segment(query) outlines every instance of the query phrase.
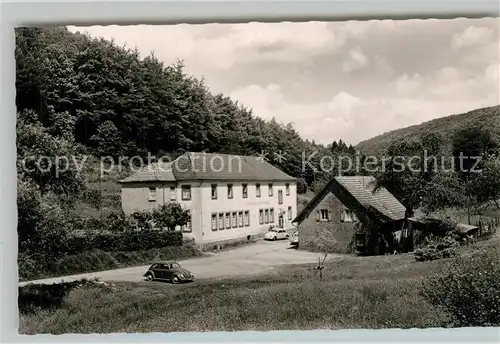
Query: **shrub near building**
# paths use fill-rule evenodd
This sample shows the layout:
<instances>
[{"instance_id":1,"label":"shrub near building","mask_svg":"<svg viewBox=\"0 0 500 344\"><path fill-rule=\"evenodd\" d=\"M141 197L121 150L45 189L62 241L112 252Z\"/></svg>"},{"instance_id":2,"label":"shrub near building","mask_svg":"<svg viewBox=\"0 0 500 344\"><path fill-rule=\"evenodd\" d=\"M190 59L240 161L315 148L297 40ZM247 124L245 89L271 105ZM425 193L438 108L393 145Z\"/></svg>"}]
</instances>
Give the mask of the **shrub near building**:
<instances>
[{"instance_id":1,"label":"shrub near building","mask_svg":"<svg viewBox=\"0 0 500 344\"><path fill-rule=\"evenodd\" d=\"M458 259L448 266L445 274L432 278L423 284L422 295L431 303L447 312L449 316L450 324L455 327L470 326L500 326L500 258L498 250L490 252L485 252L480 256Z\"/></svg>"},{"instance_id":2,"label":"shrub near building","mask_svg":"<svg viewBox=\"0 0 500 344\"><path fill-rule=\"evenodd\" d=\"M183 245L183 234L179 231L175 231L176 227L185 225L189 218L189 213L176 203L170 203L151 212L137 213L130 217L120 214L112 214L99 220L90 228L67 229L61 232L57 251L50 256L50 252L20 252L18 261L20 278L30 279L57 275L95 271L136 264L147 263L153 259L176 259L201 255L192 245ZM47 259L40 259L36 257L47 257ZM137 219L145 220L139 223Z\"/></svg>"}]
</instances>

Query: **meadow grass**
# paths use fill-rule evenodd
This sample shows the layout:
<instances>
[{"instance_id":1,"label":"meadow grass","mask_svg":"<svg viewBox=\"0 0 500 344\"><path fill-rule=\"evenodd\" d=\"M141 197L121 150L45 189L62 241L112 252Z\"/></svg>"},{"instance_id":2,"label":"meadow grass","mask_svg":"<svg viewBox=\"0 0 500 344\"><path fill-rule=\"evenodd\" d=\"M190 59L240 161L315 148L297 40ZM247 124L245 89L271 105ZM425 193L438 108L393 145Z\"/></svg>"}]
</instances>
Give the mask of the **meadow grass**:
<instances>
[{"instance_id":1,"label":"meadow grass","mask_svg":"<svg viewBox=\"0 0 500 344\"><path fill-rule=\"evenodd\" d=\"M423 283L430 277L442 274L453 259L424 262L416 262L412 254L367 257L347 256L327 262L321 282L310 264L285 266L269 274L257 276L228 279L214 279L179 285L157 282L117 283L111 288L88 286L71 291L60 307L54 310L39 310L32 315L20 315L20 332L24 334L55 333L165 332L196 331L288 330L380 328L422 328L447 326L450 322L449 315L440 309L428 303L421 293ZM499 248L499 236L461 249L461 257L473 256L485 250Z\"/></svg>"}]
</instances>

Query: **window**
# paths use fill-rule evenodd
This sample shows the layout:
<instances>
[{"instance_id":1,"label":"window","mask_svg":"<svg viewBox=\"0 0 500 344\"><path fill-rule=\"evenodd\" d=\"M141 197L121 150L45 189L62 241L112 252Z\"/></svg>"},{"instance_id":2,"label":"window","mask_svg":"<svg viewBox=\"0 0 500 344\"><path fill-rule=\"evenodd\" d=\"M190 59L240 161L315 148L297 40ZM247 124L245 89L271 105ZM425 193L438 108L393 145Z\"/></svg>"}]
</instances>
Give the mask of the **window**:
<instances>
[{"instance_id":1,"label":"window","mask_svg":"<svg viewBox=\"0 0 500 344\"><path fill-rule=\"evenodd\" d=\"M156 188L154 187L149 187L149 201L152 202L156 201Z\"/></svg>"},{"instance_id":2,"label":"window","mask_svg":"<svg viewBox=\"0 0 500 344\"><path fill-rule=\"evenodd\" d=\"M182 188L182 200L191 200L191 186L189 185L183 185Z\"/></svg>"},{"instance_id":3,"label":"window","mask_svg":"<svg viewBox=\"0 0 500 344\"><path fill-rule=\"evenodd\" d=\"M289 196L290 194L290 186L287 182L286 187L286 196Z\"/></svg>"},{"instance_id":4,"label":"window","mask_svg":"<svg viewBox=\"0 0 500 344\"><path fill-rule=\"evenodd\" d=\"M237 228L237 212L233 212L232 215L232 228Z\"/></svg>"},{"instance_id":5,"label":"window","mask_svg":"<svg viewBox=\"0 0 500 344\"><path fill-rule=\"evenodd\" d=\"M212 230L215 231L217 230L217 215L216 213L212 213L211 217L212 225Z\"/></svg>"},{"instance_id":6,"label":"window","mask_svg":"<svg viewBox=\"0 0 500 344\"><path fill-rule=\"evenodd\" d=\"M247 211L249 210L245 211L245 226L250 226L249 211Z\"/></svg>"},{"instance_id":7,"label":"window","mask_svg":"<svg viewBox=\"0 0 500 344\"><path fill-rule=\"evenodd\" d=\"M170 187L170 199L171 201L175 201L176 199L176 188L174 187Z\"/></svg>"},{"instance_id":8,"label":"window","mask_svg":"<svg viewBox=\"0 0 500 344\"><path fill-rule=\"evenodd\" d=\"M343 209L342 211L341 218L341 222L353 222L353 213L348 209Z\"/></svg>"},{"instance_id":9,"label":"window","mask_svg":"<svg viewBox=\"0 0 500 344\"><path fill-rule=\"evenodd\" d=\"M233 186L232 184L228 184L227 187L227 195L228 199L232 199L233 197Z\"/></svg>"},{"instance_id":10,"label":"window","mask_svg":"<svg viewBox=\"0 0 500 344\"><path fill-rule=\"evenodd\" d=\"M243 211L240 211L238 215L239 215L239 227L243 227Z\"/></svg>"},{"instance_id":11,"label":"window","mask_svg":"<svg viewBox=\"0 0 500 344\"><path fill-rule=\"evenodd\" d=\"M247 184L242 184L242 196L243 198L247 198L248 196L248 189Z\"/></svg>"},{"instance_id":12,"label":"window","mask_svg":"<svg viewBox=\"0 0 500 344\"><path fill-rule=\"evenodd\" d=\"M278 190L278 204L283 204L283 195L282 190Z\"/></svg>"},{"instance_id":13,"label":"window","mask_svg":"<svg viewBox=\"0 0 500 344\"><path fill-rule=\"evenodd\" d=\"M211 187L211 198L213 199L217 199L217 186L216 184L212 184Z\"/></svg>"},{"instance_id":14,"label":"window","mask_svg":"<svg viewBox=\"0 0 500 344\"><path fill-rule=\"evenodd\" d=\"M292 208L290 205L288 208L288 220L290 220L291 222L292 218Z\"/></svg>"},{"instance_id":15,"label":"window","mask_svg":"<svg viewBox=\"0 0 500 344\"><path fill-rule=\"evenodd\" d=\"M332 213L330 210L326 209L321 209L316 211L316 221L332 221Z\"/></svg>"},{"instance_id":16,"label":"window","mask_svg":"<svg viewBox=\"0 0 500 344\"><path fill-rule=\"evenodd\" d=\"M259 224L262 224L260 225L264 224L264 214L263 209L259 209Z\"/></svg>"},{"instance_id":17,"label":"window","mask_svg":"<svg viewBox=\"0 0 500 344\"><path fill-rule=\"evenodd\" d=\"M270 210L270 223L274 223L274 210L272 207Z\"/></svg>"},{"instance_id":18,"label":"window","mask_svg":"<svg viewBox=\"0 0 500 344\"><path fill-rule=\"evenodd\" d=\"M256 197L261 197L261 188L260 184L256 184Z\"/></svg>"},{"instance_id":19,"label":"window","mask_svg":"<svg viewBox=\"0 0 500 344\"><path fill-rule=\"evenodd\" d=\"M272 197L273 195L273 185L274 184L270 183L268 185L268 193L269 197Z\"/></svg>"},{"instance_id":20,"label":"window","mask_svg":"<svg viewBox=\"0 0 500 344\"><path fill-rule=\"evenodd\" d=\"M268 224L269 222L269 209L265 209L265 223Z\"/></svg>"},{"instance_id":21,"label":"window","mask_svg":"<svg viewBox=\"0 0 500 344\"><path fill-rule=\"evenodd\" d=\"M219 227L218 225L219 229L219 230L223 230L224 228L224 215L223 213L219 213Z\"/></svg>"},{"instance_id":22,"label":"window","mask_svg":"<svg viewBox=\"0 0 500 344\"><path fill-rule=\"evenodd\" d=\"M191 221L191 216L190 218L184 227L182 228L183 232L192 232Z\"/></svg>"},{"instance_id":23,"label":"window","mask_svg":"<svg viewBox=\"0 0 500 344\"><path fill-rule=\"evenodd\" d=\"M230 229L231 227L231 213L229 212L226 213L225 224L226 226L225 227L226 229Z\"/></svg>"}]
</instances>

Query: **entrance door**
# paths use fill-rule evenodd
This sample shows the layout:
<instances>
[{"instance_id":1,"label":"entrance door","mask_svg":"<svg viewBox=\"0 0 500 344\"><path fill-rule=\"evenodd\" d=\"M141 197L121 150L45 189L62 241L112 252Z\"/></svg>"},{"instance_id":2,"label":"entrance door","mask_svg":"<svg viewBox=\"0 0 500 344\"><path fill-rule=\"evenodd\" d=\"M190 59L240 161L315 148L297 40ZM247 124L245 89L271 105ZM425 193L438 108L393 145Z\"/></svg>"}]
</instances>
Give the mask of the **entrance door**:
<instances>
[{"instance_id":1,"label":"entrance door","mask_svg":"<svg viewBox=\"0 0 500 344\"><path fill-rule=\"evenodd\" d=\"M279 228L283 228L284 226L284 219L282 214L280 214L279 217L279 221L278 226Z\"/></svg>"}]
</instances>

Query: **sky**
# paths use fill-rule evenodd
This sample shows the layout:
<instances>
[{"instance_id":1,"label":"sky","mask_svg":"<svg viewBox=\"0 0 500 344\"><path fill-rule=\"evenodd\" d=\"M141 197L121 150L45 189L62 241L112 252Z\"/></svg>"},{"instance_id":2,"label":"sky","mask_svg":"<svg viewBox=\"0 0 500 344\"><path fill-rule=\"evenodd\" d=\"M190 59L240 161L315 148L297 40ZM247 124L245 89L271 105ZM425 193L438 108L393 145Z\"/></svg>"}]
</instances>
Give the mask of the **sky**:
<instances>
[{"instance_id":1,"label":"sky","mask_svg":"<svg viewBox=\"0 0 500 344\"><path fill-rule=\"evenodd\" d=\"M291 122L302 137L324 144L341 139L351 145L383 133L441 117L499 104L500 41L498 19L478 19L426 20L385 20L334 22L215 24L193 25L188 24L157 26L153 25L69 27L71 31L87 32L93 36L114 39L117 44L138 49L143 57L153 52L158 58L169 65L179 59L184 61L187 73L204 79L213 93L222 93L253 109L254 115L267 119L275 117L278 122L287 123Z\"/></svg>"}]
</instances>

